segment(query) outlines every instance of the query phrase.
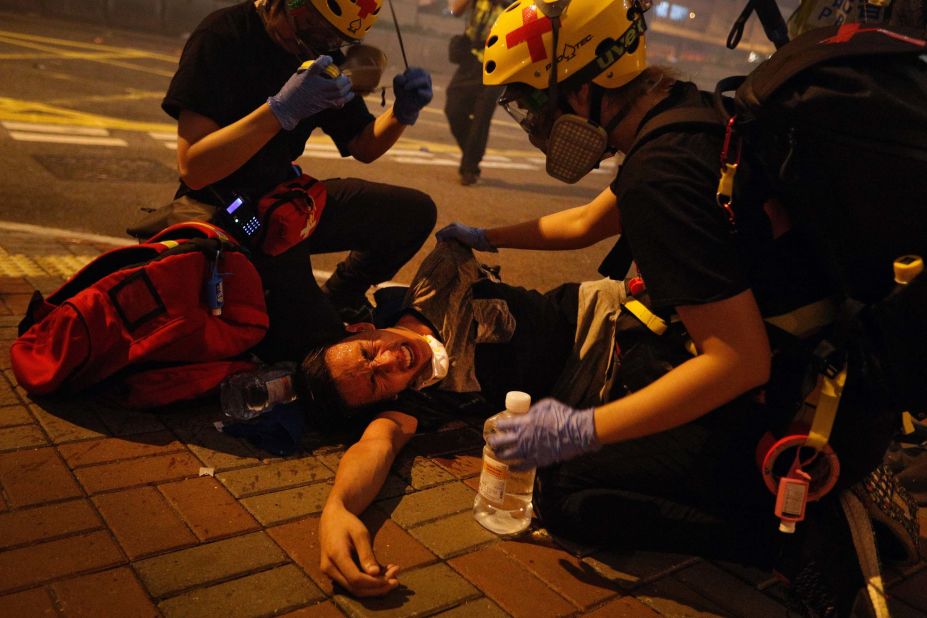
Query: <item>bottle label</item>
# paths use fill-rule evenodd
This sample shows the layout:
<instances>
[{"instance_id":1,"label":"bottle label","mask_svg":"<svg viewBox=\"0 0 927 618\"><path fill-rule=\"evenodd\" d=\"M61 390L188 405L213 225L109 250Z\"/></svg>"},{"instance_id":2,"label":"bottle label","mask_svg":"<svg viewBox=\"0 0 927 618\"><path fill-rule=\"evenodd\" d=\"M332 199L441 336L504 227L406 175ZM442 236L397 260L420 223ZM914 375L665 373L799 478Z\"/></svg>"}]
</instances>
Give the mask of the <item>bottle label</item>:
<instances>
[{"instance_id":1,"label":"bottle label","mask_svg":"<svg viewBox=\"0 0 927 618\"><path fill-rule=\"evenodd\" d=\"M279 378L273 379L266 382L267 394L267 401L269 405L274 405L278 403L287 401L291 398L293 390L291 376L286 375Z\"/></svg>"},{"instance_id":2,"label":"bottle label","mask_svg":"<svg viewBox=\"0 0 927 618\"><path fill-rule=\"evenodd\" d=\"M479 494L483 496L487 501L496 505L501 505L504 500L506 485L507 480L509 476L509 466L490 457L484 453L482 469L479 486Z\"/></svg>"}]
</instances>

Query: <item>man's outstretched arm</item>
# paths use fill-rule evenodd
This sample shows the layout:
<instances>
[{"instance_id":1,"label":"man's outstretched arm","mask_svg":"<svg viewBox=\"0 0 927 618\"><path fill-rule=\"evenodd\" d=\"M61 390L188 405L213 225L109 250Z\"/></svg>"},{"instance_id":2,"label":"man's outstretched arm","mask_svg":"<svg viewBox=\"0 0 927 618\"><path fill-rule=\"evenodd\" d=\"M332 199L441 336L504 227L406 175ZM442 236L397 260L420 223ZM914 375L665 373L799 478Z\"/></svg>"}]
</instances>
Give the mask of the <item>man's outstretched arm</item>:
<instances>
[{"instance_id":1,"label":"man's outstretched arm","mask_svg":"<svg viewBox=\"0 0 927 618\"><path fill-rule=\"evenodd\" d=\"M398 412L385 412L376 417L368 426L359 440L346 451L338 466L333 488L326 501L320 522L321 569L327 576L354 595L360 597L384 595L397 586L398 565L380 566L374 554L368 530L358 517L378 493L397 454L415 433L417 421L414 417Z\"/></svg>"}]
</instances>

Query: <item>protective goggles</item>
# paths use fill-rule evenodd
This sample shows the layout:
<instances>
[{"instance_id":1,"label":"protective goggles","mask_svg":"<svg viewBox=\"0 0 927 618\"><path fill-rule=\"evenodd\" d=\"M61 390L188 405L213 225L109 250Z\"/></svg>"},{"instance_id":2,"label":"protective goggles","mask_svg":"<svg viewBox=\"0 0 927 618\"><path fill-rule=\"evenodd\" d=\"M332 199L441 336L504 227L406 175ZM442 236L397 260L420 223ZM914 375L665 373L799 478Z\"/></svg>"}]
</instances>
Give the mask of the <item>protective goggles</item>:
<instances>
[{"instance_id":1,"label":"protective goggles","mask_svg":"<svg viewBox=\"0 0 927 618\"><path fill-rule=\"evenodd\" d=\"M507 85L500 98L499 103L527 134L531 143L541 151L546 153L548 137L558 110L561 106L551 107L547 91L537 89L521 83Z\"/></svg>"},{"instance_id":2,"label":"protective goggles","mask_svg":"<svg viewBox=\"0 0 927 618\"><path fill-rule=\"evenodd\" d=\"M611 119L605 127L599 125L603 89L594 85L590 90L592 117L587 119L575 114L563 99L551 105L548 93L523 84L514 84L507 87L500 99L500 103L518 124L528 133L529 141L546 155L546 170L549 175L572 185L598 166L600 161L616 153L608 144L608 135L626 113L627 106Z\"/></svg>"},{"instance_id":3,"label":"protective goggles","mask_svg":"<svg viewBox=\"0 0 927 618\"><path fill-rule=\"evenodd\" d=\"M310 4L302 8L292 12L287 8L287 15L299 46L314 58L340 48L355 41L346 39L342 33L318 13Z\"/></svg>"}]
</instances>

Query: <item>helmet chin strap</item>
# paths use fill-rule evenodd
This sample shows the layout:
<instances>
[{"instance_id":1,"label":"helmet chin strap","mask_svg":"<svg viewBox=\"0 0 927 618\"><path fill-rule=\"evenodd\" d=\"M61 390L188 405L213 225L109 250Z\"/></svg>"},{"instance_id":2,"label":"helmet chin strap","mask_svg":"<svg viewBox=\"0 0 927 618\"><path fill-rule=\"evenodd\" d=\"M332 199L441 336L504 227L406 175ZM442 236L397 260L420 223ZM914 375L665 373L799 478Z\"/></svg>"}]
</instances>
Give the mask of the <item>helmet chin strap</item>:
<instances>
[{"instance_id":1,"label":"helmet chin strap","mask_svg":"<svg viewBox=\"0 0 927 618\"><path fill-rule=\"evenodd\" d=\"M607 124L601 124L602 106L605 90L602 86L591 82L590 87L590 115L589 120L597 125L602 126L610 142L611 140L611 134L615 129L626 117L635 101L634 98L629 99L612 117ZM617 151L616 147L613 151Z\"/></svg>"},{"instance_id":2,"label":"helmet chin strap","mask_svg":"<svg viewBox=\"0 0 927 618\"><path fill-rule=\"evenodd\" d=\"M550 19L552 29L551 68L548 77L548 99L549 111L548 118L553 119L557 111L559 94L558 89L558 55L557 51L562 12L569 6L570 0L563 0L546 2L542 0L536 0L535 4L540 12Z\"/></svg>"}]
</instances>

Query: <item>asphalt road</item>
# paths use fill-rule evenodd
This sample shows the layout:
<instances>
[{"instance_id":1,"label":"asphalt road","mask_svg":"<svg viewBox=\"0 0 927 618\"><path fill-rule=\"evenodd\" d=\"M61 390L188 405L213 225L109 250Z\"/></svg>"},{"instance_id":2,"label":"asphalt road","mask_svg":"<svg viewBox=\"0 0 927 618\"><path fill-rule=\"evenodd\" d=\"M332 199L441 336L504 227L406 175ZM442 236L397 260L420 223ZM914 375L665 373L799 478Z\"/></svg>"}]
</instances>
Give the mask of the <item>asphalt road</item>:
<instances>
[{"instance_id":1,"label":"asphalt road","mask_svg":"<svg viewBox=\"0 0 927 618\"><path fill-rule=\"evenodd\" d=\"M126 227L140 216L142 208L155 208L169 202L176 187L175 125L159 106L183 46L183 39L114 31L98 26L44 20L34 16L0 13L0 182L0 221L11 221L121 237ZM453 220L489 226L516 222L586 202L607 185L615 173L613 166L595 172L576 185L565 185L546 176L542 158L530 146L521 130L500 110L495 117L480 184L463 188L457 181L458 152L443 117L444 91L450 76L448 67L410 60L433 70L436 98L388 155L369 165L341 158L325 135L314 136L299 163L315 177L352 176L414 187L430 193L439 207L438 228ZM501 264L505 281L545 289L563 282L598 278L596 268L611 244L602 243L584 251L549 253L507 250L484 256L488 262ZM407 283L423 255L422 251L394 280ZM331 269L340 256L331 254L313 260L317 269ZM367 103L375 114L381 109L379 96L371 96ZM389 65L385 76L389 78L402 67Z\"/></svg>"}]
</instances>

